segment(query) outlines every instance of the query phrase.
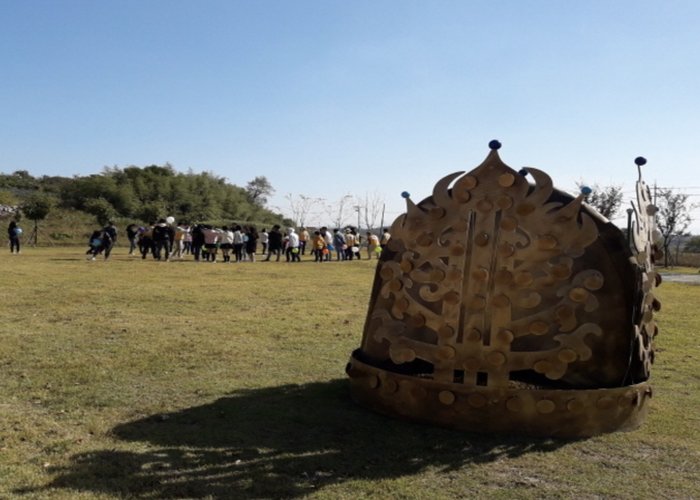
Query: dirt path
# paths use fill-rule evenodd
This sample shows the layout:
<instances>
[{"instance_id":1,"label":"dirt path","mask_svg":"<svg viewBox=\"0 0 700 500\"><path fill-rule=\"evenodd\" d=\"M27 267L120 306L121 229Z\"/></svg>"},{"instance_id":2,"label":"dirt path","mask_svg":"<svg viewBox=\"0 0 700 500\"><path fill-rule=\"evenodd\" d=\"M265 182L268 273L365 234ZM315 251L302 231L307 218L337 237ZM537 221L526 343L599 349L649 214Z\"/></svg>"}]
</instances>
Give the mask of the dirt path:
<instances>
[{"instance_id":1,"label":"dirt path","mask_svg":"<svg viewBox=\"0 0 700 500\"><path fill-rule=\"evenodd\" d=\"M667 274L662 272L662 277L664 281L672 282L687 283L689 284L700 285L700 273L696 274L675 274L671 273Z\"/></svg>"}]
</instances>

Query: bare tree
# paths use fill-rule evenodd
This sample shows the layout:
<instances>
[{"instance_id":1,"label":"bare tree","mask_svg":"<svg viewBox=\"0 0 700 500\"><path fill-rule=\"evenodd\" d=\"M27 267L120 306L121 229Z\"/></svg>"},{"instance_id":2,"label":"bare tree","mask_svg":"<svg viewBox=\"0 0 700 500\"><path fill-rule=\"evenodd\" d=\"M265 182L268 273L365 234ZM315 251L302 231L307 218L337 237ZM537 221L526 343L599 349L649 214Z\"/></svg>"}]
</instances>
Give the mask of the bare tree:
<instances>
[{"instance_id":1,"label":"bare tree","mask_svg":"<svg viewBox=\"0 0 700 500\"><path fill-rule=\"evenodd\" d=\"M353 209L352 203L353 199L352 195L346 194L334 203L330 203L326 204L326 214L334 228L340 228L344 226Z\"/></svg>"},{"instance_id":2,"label":"bare tree","mask_svg":"<svg viewBox=\"0 0 700 500\"><path fill-rule=\"evenodd\" d=\"M656 216L657 227L661 235L662 244L664 253L664 267L668 267L669 263L669 251L672 244L675 240L687 234L686 232L692 221L690 213L694 207L688 204L688 194L675 193L670 189L655 189L655 203L658 208Z\"/></svg>"},{"instance_id":3,"label":"bare tree","mask_svg":"<svg viewBox=\"0 0 700 500\"><path fill-rule=\"evenodd\" d=\"M608 219L614 219L622 204L623 198L622 186L614 185L608 186L601 188L598 184L594 184L591 188L591 192L586 196L585 201L594 208L602 215ZM579 190L586 185L582 182L577 183Z\"/></svg>"},{"instance_id":4,"label":"bare tree","mask_svg":"<svg viewBox=\"0 0 700 500\"><path fill-rule=\"evenodd\" d=\"M307 224L308 218L314 207L322 206L323 198L315 198L304 195L299 195L295 197L293 194L289 193L284 197L288 201L292 219L297 227L303 227Z\"/></svg>"},{"instance_id":5,"label":"bare tree","mask_svg":"<svg viewBox=\"0 0 700 500\"><path fill-rule=\"evenodd\" d=\"M357 206L361 209L365 225L368 230L374 229L385 205L385 201L381 194L375 191L375 192L365 194L364 198L358 200Z\"/></svg>"}]
</instances>

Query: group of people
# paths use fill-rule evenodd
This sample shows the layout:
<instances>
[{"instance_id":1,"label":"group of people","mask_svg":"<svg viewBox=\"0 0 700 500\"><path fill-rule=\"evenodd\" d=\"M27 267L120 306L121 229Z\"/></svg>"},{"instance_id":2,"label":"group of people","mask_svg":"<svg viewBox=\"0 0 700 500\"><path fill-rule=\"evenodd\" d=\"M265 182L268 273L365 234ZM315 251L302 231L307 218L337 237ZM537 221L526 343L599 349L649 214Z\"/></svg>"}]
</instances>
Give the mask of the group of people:
<instances>
[{"instance_id":1,"label":"group of people","mask_svg":"<svg viewBox=\"0 0 700 500\"><path fill-rule=\"evenodd\" d=\"M364 241L354 228L347 228L344 232L337 228L332 231L322 226L319 230L314 231L311 241L312 250L315 262L332 261L335 253L335 260L340 261L357 259L361 259L361 249L364 245L366 249L368 259L378 258L382 249L388 242L391 236L387 229L384 229L381 238L367 230Z\"/></svg>"},{"instance_id":2,"label":"group of people","mask_svg":"<svg viewBox=\"0 0 700 500\"><path fill-rule=\"evenodd\" d=\"M378 258L382 248L390 239L390 233L385 228L380 238L368 230L363 241L355 228L329 230L326 226L312 232L303 227L297 232L292 226L283 231L280 225L274 225L269 231L265 228L259 231L252 225L244 226L233 224L229 226L216 227L206 224L175 223L170 217L149 226L130 225L125 229L129 244L129 255L139 255L145 260L149 254L156 260L182 259L187 255L191 255L195 261L222 262L256 262L259 249L264 261L280 261L283 255L286 262L299 262L306 253L312 256L315 262L342 261L360 259L362 246L366 249L368 259ZM108 258L117 239L117 229L111 221L107 226L93 233L89 240L88 259L94 260L99 253Z\"/></svg>"}]
</instances>

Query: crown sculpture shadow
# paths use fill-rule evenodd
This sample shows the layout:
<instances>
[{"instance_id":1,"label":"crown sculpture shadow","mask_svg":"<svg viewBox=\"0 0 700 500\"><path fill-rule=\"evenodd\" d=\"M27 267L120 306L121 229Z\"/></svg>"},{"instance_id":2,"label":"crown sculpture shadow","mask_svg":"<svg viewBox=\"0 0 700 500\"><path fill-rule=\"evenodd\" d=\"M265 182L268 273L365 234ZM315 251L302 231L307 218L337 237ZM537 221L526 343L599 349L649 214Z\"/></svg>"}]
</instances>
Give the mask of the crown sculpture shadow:
<instances>
[{"instance_id":1,"label":"crown sculpture shadow","mask_svg":"<svg viewBox=\"0 0 700 500\"><path fill-rule=\"evenodd\" d=\"M637 203L627 236L583 201L590 188L575 197L554 188L548 175L534 168L511 169L499 157L500 142L492 140L488 157L473 171L452 173L436 183L432 196L415 205L406 192L407 211L392 224L390 240L378 263L361 345L352 355L347 368L354 400L384 414L472 431L512 432L559 437L582 437L638 427L646 414L651 391L648 381L654 353L652 342L658 331L653 315L661 307L653 292L661 277L653 268L661 253L653 241L655 208L640 173L646 159L638 157Z\"/></svg>"},{"instance_id":2,"label":"crown sculpture shadow","mask_svg":"<svg viewBox=\"0 0 700 500\"><path fill-rule=\"evenodd\" d=\"M429 467L451 470L470 464L490 462L531 452L546 452L567 445L566 441L537 438L470 434L434 427L394 421L365 411L350 401L345 380L239 391L208 404L172 413L155 415L116 426L112 433L117 440L147 444L148 451L120 450L116 447L73 456L69 466L50 470L57 476L44 490L57 488L100 493L167 498L287 498L305 495L329 485L356 479L396 478L420 472Z\"/></svg>"}]
</instances>

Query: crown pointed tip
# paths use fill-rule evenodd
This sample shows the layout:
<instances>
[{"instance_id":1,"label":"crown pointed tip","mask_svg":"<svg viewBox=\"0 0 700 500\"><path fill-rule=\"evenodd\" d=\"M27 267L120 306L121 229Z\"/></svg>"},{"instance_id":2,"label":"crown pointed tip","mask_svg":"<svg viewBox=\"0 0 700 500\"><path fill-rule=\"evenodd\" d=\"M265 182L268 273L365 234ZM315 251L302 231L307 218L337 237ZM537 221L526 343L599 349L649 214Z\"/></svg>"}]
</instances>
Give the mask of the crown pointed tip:
<instances>
[{"instance_id":1,"label":"crown pointed tip","mask_svg":"<svg viewBox=\"0 0 700 500\"><path fill-rule=\"evenodd\" d=\"M500 149L502 145L500 141L494 139L489 142L489 148L494 151Z\"/></svg>"},{"instance_id":2,"label":"crown pointed tip","mask_svg":"<svg viewBox=\"0 0 700 500\"><path fill-rule=\"evenodd\" d=\"M406 199L410 198L411 195L410 194L408 191L403 191L401 194L402 198Z\"/></svg>"}]
</instances>

